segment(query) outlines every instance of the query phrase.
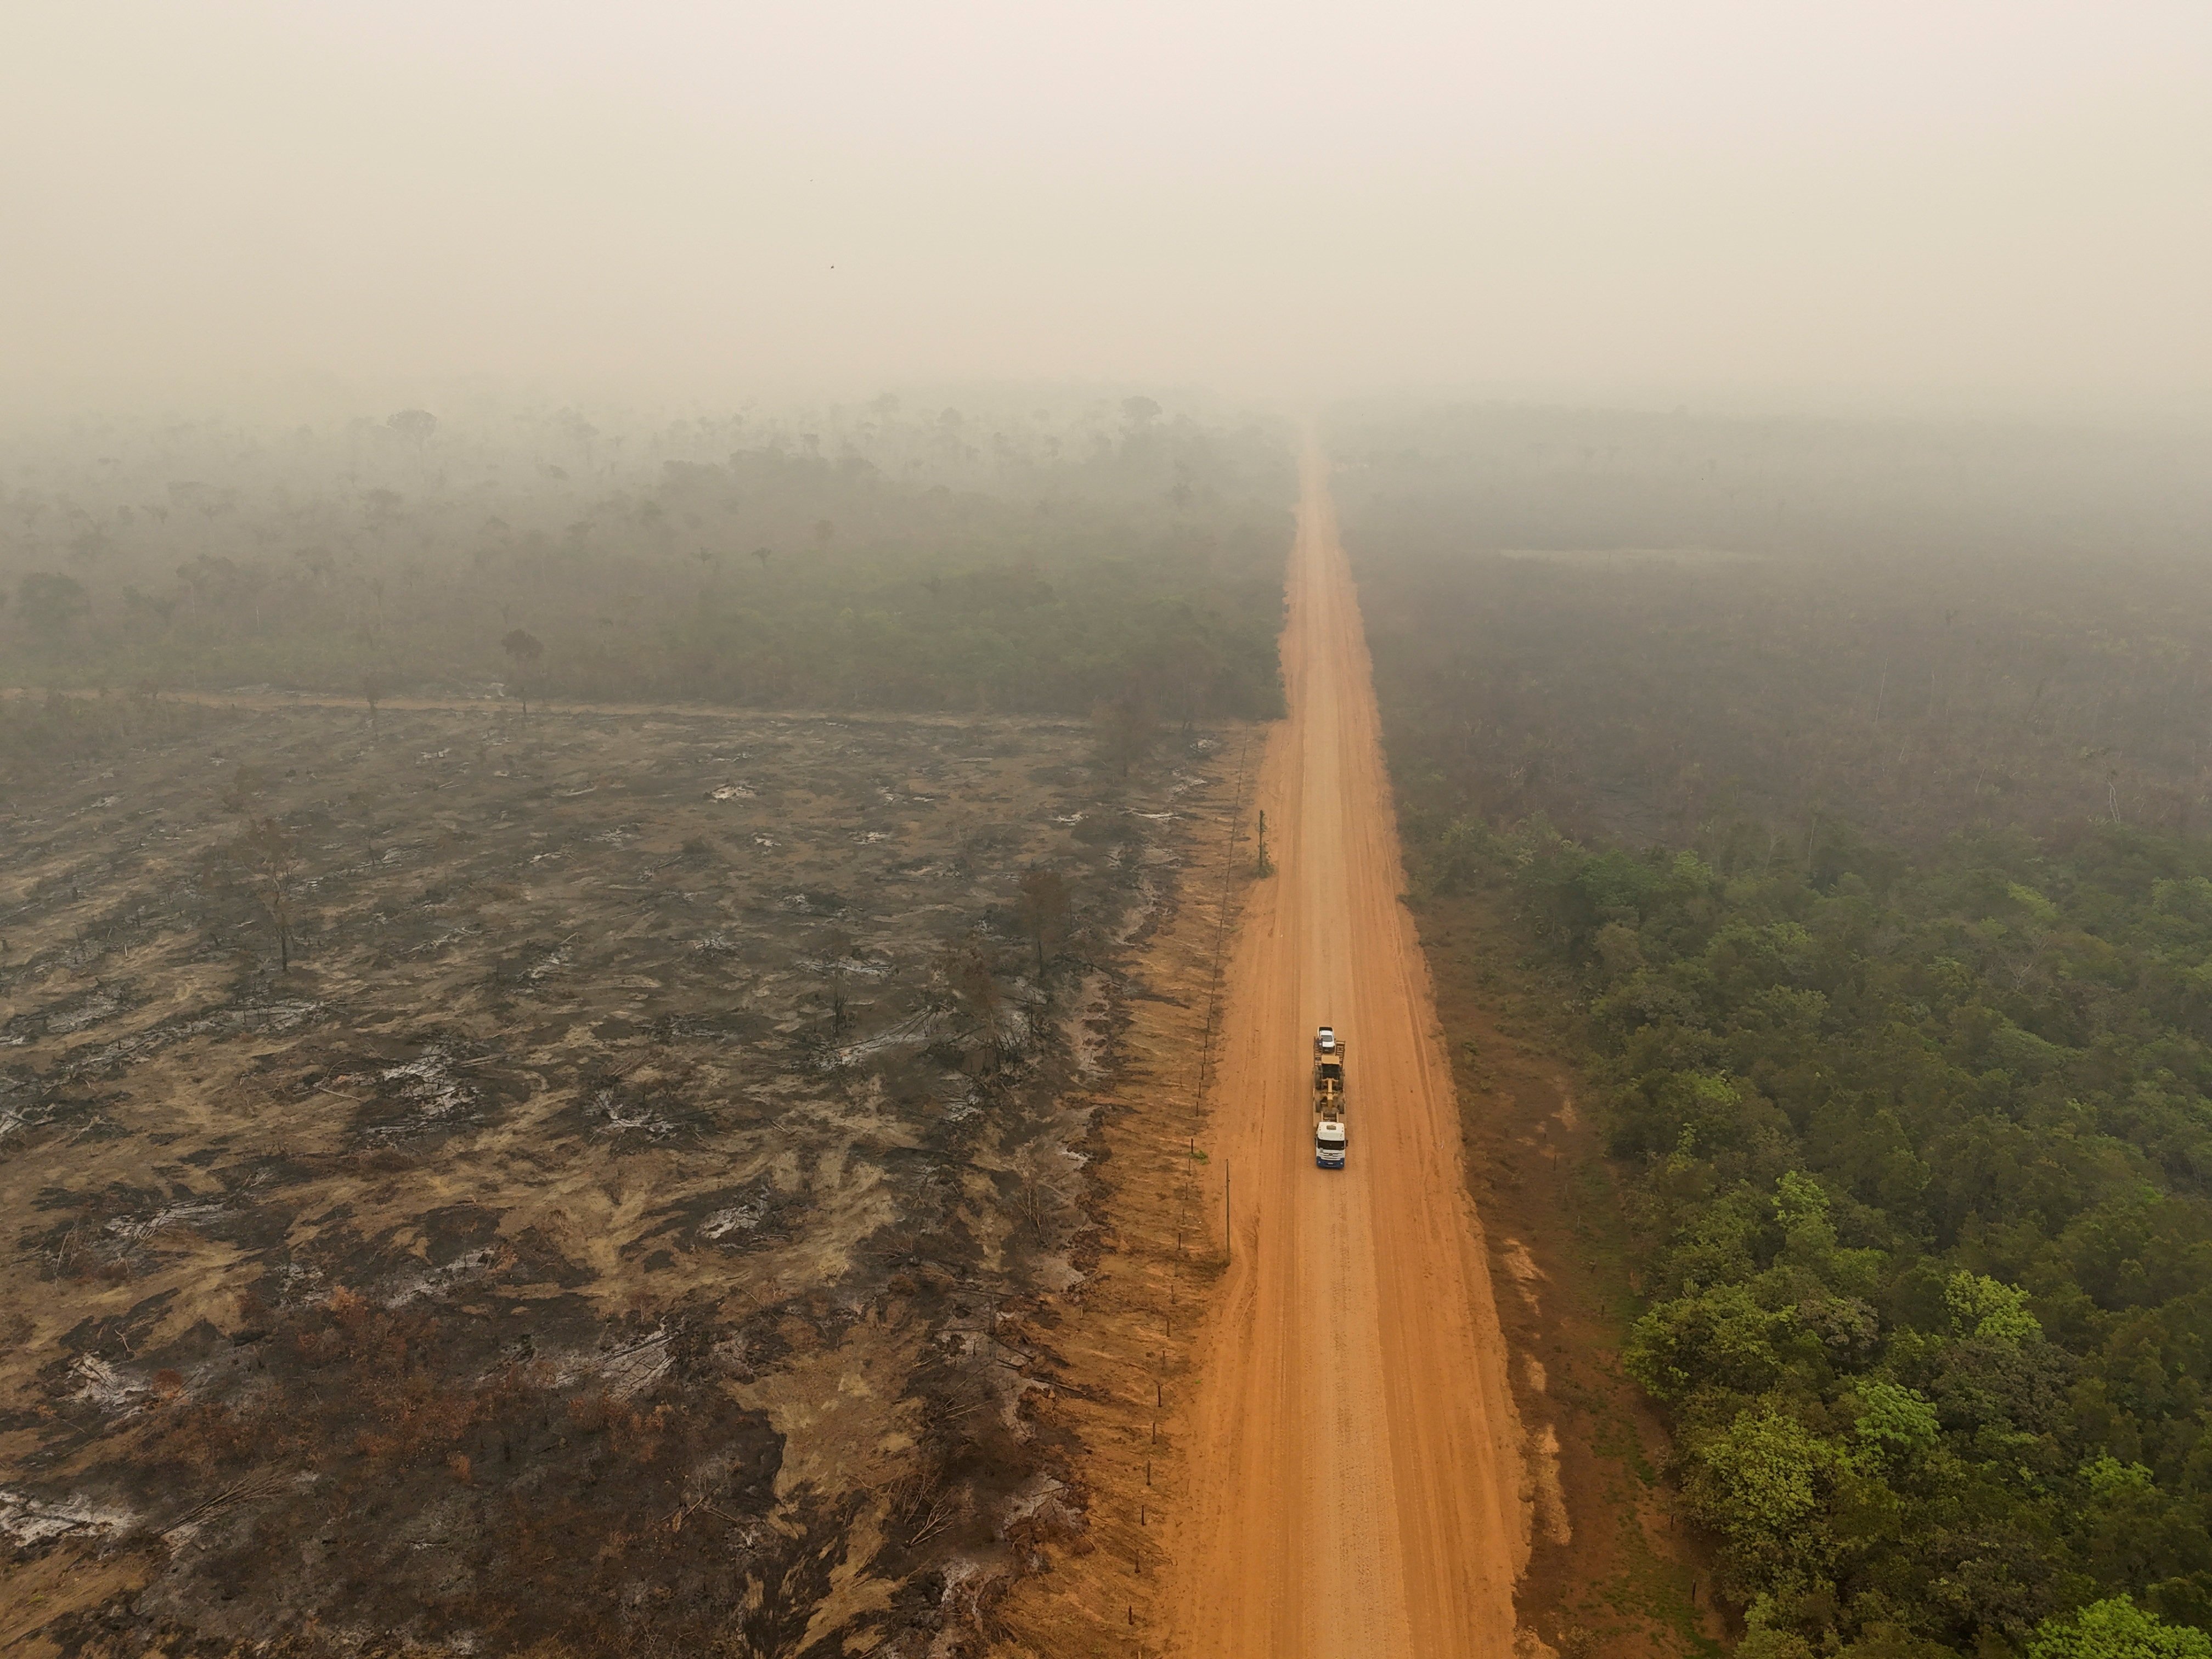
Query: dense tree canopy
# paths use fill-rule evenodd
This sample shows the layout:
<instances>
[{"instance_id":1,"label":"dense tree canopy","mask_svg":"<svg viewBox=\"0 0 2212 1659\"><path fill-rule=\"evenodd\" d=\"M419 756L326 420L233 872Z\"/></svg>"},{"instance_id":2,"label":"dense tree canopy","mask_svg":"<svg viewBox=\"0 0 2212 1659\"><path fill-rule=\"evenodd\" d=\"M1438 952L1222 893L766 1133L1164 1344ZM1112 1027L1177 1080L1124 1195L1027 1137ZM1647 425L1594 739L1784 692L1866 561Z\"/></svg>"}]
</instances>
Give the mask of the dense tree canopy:
<instances>
[{"instance_id":1,"label":"dense tree canopy","mask_svg":"<svg viewBox=\"0 0 2212 1659\"><path fill-rule=\"evenodd\" d=\"M1515 884L1552 948L1580 979L1597 1068L1613 1091L1613 1150L1633 1170L1657 1246L1625 1363L1677 1422L1686 1501L1723 1540L1730 1583L1759 1629L1866 1640L1887 1626L1970 1650L1986 1631L2021 1644L2046 1619L2100 1592L2130 1592L2165 1618L2212 1624L2212 1000L2197 981L2212 954L2212 847L2106 825L2058 849L2018 838L1961 837L1911 867L1724 873L1691 854L1590 849L1534 824L1503 835L1462 825L1457 847Z\"/></svg>"},{"instance_id":2,"label":"dense tree canopy","mask_svg":"<svg viewBox=\"0 0 2212 1659\"><path fill-rule=\"evenodd\" d=\"M2203 830L2203 674L2212 647L2199 571L2176 562L2149 508L2104 521L2140 544L2075 568L1997 495L1951 499L1918 522L1949 545L1950 562L1850 556L1853 532L1909 512L1914 483L1875 467L1826 514L1774 504L1822 497L1834 481L1769 455L1739 502L1705 489L1703 460L1515 462L1503 432L1555 443L1543 423L1431 437L1420 457L1373 447L1345 492L1417 894L1483 885L1510 896L1609 1104L1609 1139L1645 1245L1623 1362L1670 1419L1682 1502L1709 1533L1754 1659L2203 1654L2212 1613L2212 846ZM1688 525L1744 538L1726 559L1682 551ZM1590 499L1562 505L1558 475L1588 468Z\"/></svg>"}]
</instances>

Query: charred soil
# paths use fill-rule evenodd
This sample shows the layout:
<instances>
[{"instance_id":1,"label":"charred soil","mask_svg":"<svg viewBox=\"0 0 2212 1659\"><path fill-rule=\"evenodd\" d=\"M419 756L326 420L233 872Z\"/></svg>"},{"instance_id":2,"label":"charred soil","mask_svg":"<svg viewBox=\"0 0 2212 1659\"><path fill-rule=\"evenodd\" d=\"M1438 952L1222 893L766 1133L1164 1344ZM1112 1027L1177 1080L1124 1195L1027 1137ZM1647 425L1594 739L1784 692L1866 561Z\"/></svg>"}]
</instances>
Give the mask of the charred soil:
<instances>
[{"instance_id":1,"label":"charred soil","mask_svg":"<svg viewBox=\"0 0 2212 1659\"><path fill-rule=\"evenodd\" d=\"M1089 760L1087 732L1068 721L561 713L520 725L483 712L386 708L374 735L358 713L302 706L243 711L217 731L41 779L0 828L0 1638L13 1651L345 1650L957 1654L985 1641L1006 1585L1091 1524L1068 1462L1079 1429L1051 1382L1065 1333L1112 1246L1093 1172L1146 951L1215 856L1234 786L1231 735L1197 736L1126 783Z\"/></svg>"}]
</instances>

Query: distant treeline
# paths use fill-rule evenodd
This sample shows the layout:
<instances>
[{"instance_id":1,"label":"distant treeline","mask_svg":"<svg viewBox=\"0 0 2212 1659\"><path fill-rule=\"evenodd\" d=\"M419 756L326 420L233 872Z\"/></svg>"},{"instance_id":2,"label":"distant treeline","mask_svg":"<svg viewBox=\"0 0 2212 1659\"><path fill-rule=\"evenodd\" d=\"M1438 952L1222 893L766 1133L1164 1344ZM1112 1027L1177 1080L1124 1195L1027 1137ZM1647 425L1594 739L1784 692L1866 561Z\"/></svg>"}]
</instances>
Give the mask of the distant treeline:
<instances>
[{"instance_id":1,"label":"distant treeline","mask_svg":"<svg viewBox=\"0 0 2212 1659\"><path fill-rule=\"evenodd\" d=\"M1529 561L1501 557L1466 478L1495 465L1502 495L1527 501L1545 487L1442 429L1418 466L1375 458L1344 492L1416 888L1434 905L1479 887L1507 896L1583 1040L1645 1248L1627 1366L1672 1418L1684 1501L1710 1531L1757 1659L2211 1655L2212 1650L2212 851L2203 781L2212 586L2158 538L2127 539L2160 509L2112 518L2094 565L2059 559L2047 540L2002 558L2012 503L1950 501L1956 559L1901 558L1899 546L1722 545L1749 560ZM1680 546L1683 477L1655 484L1648 517L1622 486L1598 548ZM1516 520L1506 544L1574 548L1583 520ZM1876 470L1863 514L1912 522L1911 495Z\"/></svg>"},{"instance_id":2,"label":"distant treeline","mask_svg":"<svg viewBox=\"0 0 2212 1659\"><path fill-rule=\"evenodd\" d=\"M1419 762L1417 811L1510 821L1540 811L1569 830L1694 843L1717 857L1815 858L1823 835L1851 831L1923 844L1968 823L2041 829L2093 816L2184 831L2212 825L2212 561L2204 556L2212 491L2201 471L2136 464L2160 493L2141 500L2114 484L2115 459L2098 450L2069 468L2036 433L2007 450L1990 434L1924 433L1917 450L1890 433L1838 429L1831 455L1819 428L1772 434L1747 424L1589 416L1589 444L1566 445L1571 417L1546 415L1515 443L1479 422L1474 441L1447 422L1417 459L1400 459L1357 428L1339 486L1339 508L1362 574L1382 697L1397 709L1402 763ZM1615 419L1667 450L1626 451L1609 466L1597 446ZM1842 464L1881 439L1889 463Z\"/></svg>"},{"instance_id":3,"label":"distant treeline","mask_svg":"<svg viewBox=\"0 0 2212 1659\"><path fill-rule=\"evenodd\" d=\"M1468 404L1442 409L1369 408L1340 410L1328 432L1340 508L1407 549L1501 550L1680 549L1761 553L1791 558L1952 560L1977 555L2081 556L2201 554L2212 499L2212 459L2203 423L2129 429L2054 424L1818 420Z\"/></svg>"},{"instance_id":4,"label":"distant treeline","mask_svg":"<svg viewBox=\"0 0 2212 1659\"><path fill-rule=\"evenodd\" d=\"M1150 399L1129 398L1105 416L993 432L951 410L915 416L879 403L825 432L694 422L623 446L572 417L501 447L450 432L422 410L318 441L197 442L183 459L196 475L152 484L159 458L18 468L0 501L0 674L18 684L220 689L260 685L390 695L504 688L507 696L860 708L1087 712L1103 701L1139 696L1158 720L1273 714L1280 705L1274 648L1292 478L1279 435L1168 417Z\"/></svg>"}]
</instances>

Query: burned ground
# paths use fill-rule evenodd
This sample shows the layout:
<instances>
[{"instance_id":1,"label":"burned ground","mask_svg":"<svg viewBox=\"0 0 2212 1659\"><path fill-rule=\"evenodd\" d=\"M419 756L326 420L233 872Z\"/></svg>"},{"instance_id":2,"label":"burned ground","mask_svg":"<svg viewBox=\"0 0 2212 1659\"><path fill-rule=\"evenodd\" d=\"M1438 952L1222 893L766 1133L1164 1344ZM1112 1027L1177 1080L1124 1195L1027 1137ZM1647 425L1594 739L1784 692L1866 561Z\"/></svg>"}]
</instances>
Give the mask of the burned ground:
<instances>
[{"instance_id":1,"label":"burned ground","mask_svg":"<svg viewBox=\"0 0 2212 1659\"><path fill-rule=\"evenodd\" d=\"M278 1650L961 1652L1040 1524L1080 1525L1042 1386L1054 1324L1099 1250L1081 1092L1104 1073L1134 939L1170 905L1194 828L1229 787L1204 738L1127 784L1088 761L1088 733L1068 722L564 714L522 724L471 710L386 710L374 735L356 713L305 707L240 711L212 731L44 780L0 830L0 1640L56 1652ZM1062 907L1021 878L1041 868L1064 879Z\"/></svg>"}]
</instances>

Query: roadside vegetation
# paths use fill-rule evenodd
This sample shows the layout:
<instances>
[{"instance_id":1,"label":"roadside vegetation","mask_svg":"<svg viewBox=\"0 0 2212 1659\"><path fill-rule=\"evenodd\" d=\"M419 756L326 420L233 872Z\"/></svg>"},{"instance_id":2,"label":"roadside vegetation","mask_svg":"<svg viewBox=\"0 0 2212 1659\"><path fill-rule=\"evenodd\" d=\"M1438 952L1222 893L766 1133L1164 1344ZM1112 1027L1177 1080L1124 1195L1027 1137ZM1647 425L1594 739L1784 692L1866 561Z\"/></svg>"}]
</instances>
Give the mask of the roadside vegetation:
<instances>
[{"instance_id":1,"label":"roadside vegetation","mask_svg":"<svg viewBox=\"0 0 2212 1659\"><path fill-rule=\"evenodd\" d=\"M1998 433L1820 430L1662 418L1472 413L1346 424L1339 499L1363 589L1418 902L1480 891L1510 903L1522 975L1556 985L1607 1109L1605 1133L1642 1243L1622 1361L1668 1417L1680 1503L1707 1534L1748 1656L2158 1655L2212 1651L2212 842L2205 839L2212 577L2201 565L2203 487L2172 451Z\"/></svg>"}]
</instances>

